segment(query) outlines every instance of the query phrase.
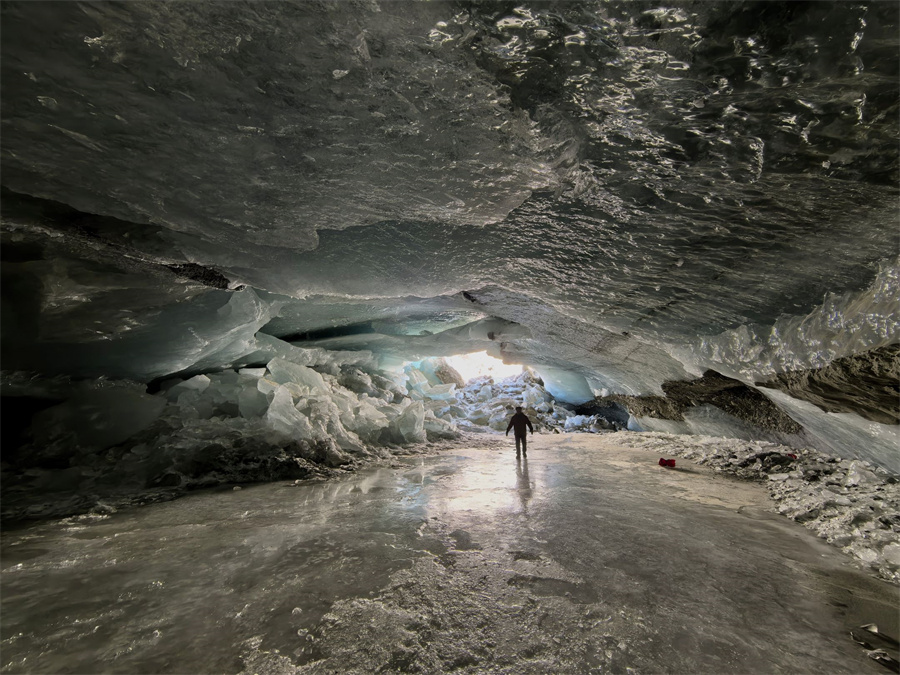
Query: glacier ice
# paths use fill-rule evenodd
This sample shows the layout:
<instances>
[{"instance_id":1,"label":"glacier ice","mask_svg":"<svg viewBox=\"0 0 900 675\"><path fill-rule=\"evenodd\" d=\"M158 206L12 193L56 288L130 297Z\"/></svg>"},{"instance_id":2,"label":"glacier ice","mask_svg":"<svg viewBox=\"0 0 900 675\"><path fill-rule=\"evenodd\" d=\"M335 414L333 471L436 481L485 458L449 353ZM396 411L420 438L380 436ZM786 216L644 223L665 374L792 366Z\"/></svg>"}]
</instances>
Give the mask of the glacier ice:
<instances>
[{"instance_id":1,"label":"glacier ice","mask_svg":"<svg viewBox=\"0 0 900 675\"><path fill-rule=\"evenodd\" d=\"M547 390L557 399L574 404L581 404L593 399L595 394L584 376L577 372L546 366L542 366L536 369L542 379Z\"/></svg>"},{"instance_id":2,"label":"glacier ice","mask_svg":"<svg viewBox=\"0 0 900 675\"><path fill-rule=\"evenodd\" d=\"M199 2L182 7L125 2L114 11L91 3L11 4L4 14L3 72L3 394L35 408L65 401L50 424L57 461L64 461L63 419L89 448L130 434L172 466L169 448L244 458L236 434L258 435L255 453L294 434L294 450L252 465L259 475L315 456L368 456L387 444L447 433L444 422L481 430L501 427L504 409L517 397L549 429L576 428L570 408L599 394L662 395L662 386L713 370L747 384L898 344L900 283L897 253L896 18L890 3L755 4L674 2L672 13L647 12L642 4L615 1L532 7L527 22L489 3L310 3L256 7ZM781 395L769 397L805 427L804 443L896 466L895 425L871 426L852 414L826 415ZM474 351L528 366L543 377L543 394L482 382L478 392L440 377L425 359ZM77 421L76 383L100 378L141 382L165 405L159 415L129 394L135 416L107 414L109 440ZM747 436L758 433L705 408L666 428ZM207 450L216 425L221 425L225 451ZM422 431L409 404L422 407ZM143 449L126 460L147 464Z\"/></svg>"},{"instance_id":3,"label":"glacier ice","mask_svg":"<svg viewBox=\"0 0 900 675\"><path fill-rule=\"evenodd\" d=\"M774 400L795 419L803 425L810 439L810 444L824 451L840 456L871 461L900 474L900 427L870 421L853 414L841 413L828 413L809 403L795 399L782 392L763 388L759 389L768 397Z\"/></svg>"},{"instance_id":4,"label":"glacier ice","mask_svg":"<svg viewBox=\"0 0 900 675\"><path fill-rule=\"evenodd\" d=\"M180 489L222 482L308 476L321 467L339 467L384 456L390 448L458 438L461 430L503 433L516 406L523 406L539 432L604 431L613 427L596 416L576 416L565 404L554 399L531 370L505 380L479 377L458 389L456 382L442 383L436 372L449 376L440 357L408 364L390 372L377 369L369 355L334 353L317 348L308 350L267 337L266 343L274 355L264 367L240 367L162 381L156 394L144 394L142 385L96 387L38 414L32 433L35 446L48 446L34 457L35 471L31 485L101 494L123 489ZM94 453L112 447L111 454L98 465L99 455L85 466L48 482L42 470L66 461L76 453Z\"/></svg>"},{"instance_id":5,"label":"glacier ice","mask_svg":"<svg viewBox=\"0 0 900 675\"><path fill-rule=\"evenodd\" d=\"M617 434L616 442L625 446L648 449L664 455L681 457L712 467L716 472L748 479L764 481L779 513L805 526L830 543L841 548L861 564L889 581L900 582L900 565L896 560L900 506L900 483L894 473L863 460L844 459L809 448L796 448L766 441L696 435L675 436L655 431Z\"/></svg>"}]
</instances>

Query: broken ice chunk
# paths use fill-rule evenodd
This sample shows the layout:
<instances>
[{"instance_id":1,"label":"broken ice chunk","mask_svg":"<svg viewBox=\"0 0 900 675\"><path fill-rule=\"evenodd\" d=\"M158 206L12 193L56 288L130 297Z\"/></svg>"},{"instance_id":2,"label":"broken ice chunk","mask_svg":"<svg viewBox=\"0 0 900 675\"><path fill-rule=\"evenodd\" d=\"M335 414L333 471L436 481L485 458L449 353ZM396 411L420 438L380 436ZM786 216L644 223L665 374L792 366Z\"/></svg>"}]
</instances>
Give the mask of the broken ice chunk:
<instances>
[{"instance_id":1,"label":"broken ice chunk","mask_svg":"<svg viewBox=\"0 0 900 675\"><path fill-rule=\"evenodd\" d=\"M210 378L205 375L198 375L174 385L166 391L166 398L171 402L177 402L180 395L186 392L190 392L203 393L208 387L210 383Z\"/></svg>"},{"instance_id":2,"label":"broken ice chunk","mask_svg":"<svg viewBox=\"0 0 900 675\"><path fill-rule=\"evenodd\" d=\"M853 460L849 462L846 479L844 483L847 486L855 486L865 484L873 484L881 482L877 475L866 468L862 461Z\"/></svg>"},{"instance_id":3,"label":"broken ice chunk","mask_svg":"<svg viewBox=\"0 0 900 675\"><path fill-rule=\"evenodd\" d=\"M493 398L493 390L490 384L485 384L479 391L476 396L476 401L487 401Z\"/></svg>"},{"instance_id":4,"label":"broken ice chunk","mask_svg":"<svg viewBox=\"0 0 900 675\"><path fill-rule=\"evenodd\" d=\"M251 386L247 385L238 395L238 407L241 416L245 418L255 418L262 417L266 412L269 406L269 401L267 396L260 391L257 386Z\"/></svg>"},{"instance_id":5,"label":"broken ice chunk","mask_svg":"<svg viewBox=\"0 0 900 675\"><path fill-rule=\"evenodd\" d=\"M290 362L280 358L274 358L267 365L271 380L279 384L296 383L314 390L318 389L322 392L330 393L330 388L325 382L321 374L307 367Z\"/></svg>"},{"instance_id":6,"label":"broken ice chunk","mask_svg":"<svg viewBox=\"0 0 900 675\"><path fill-rule=\"evenodd\" d=\"M528 407L535 408L545 402L545 395L541 388L532 385L526 388L522 396L523 407Z\"/></svg>"},{"instance_id":7,"label":"broken ice chunk","mask_svg":"<svg viewBox=\"0 0 900 675\"><path fill-rule=\"evenodd\" d=\"M281 386L275 392L273 399L266 412L265 418L270 427L282 434L295 439L309 439L313 437L313 430L308 418L294 407L293 397L287 387Z\"/></svg>"},{"instance_id":8,"label":"broken ice chunk","mask_svg":"<svg viewBox=\"0 0 900 675\"><path fill-rule=\"evenodd\" d=\"M423 442L427 439L424 428L424 406L420 401L416 401L409 404L391 425L406 443Z\"/></svg>"}]
</instances>

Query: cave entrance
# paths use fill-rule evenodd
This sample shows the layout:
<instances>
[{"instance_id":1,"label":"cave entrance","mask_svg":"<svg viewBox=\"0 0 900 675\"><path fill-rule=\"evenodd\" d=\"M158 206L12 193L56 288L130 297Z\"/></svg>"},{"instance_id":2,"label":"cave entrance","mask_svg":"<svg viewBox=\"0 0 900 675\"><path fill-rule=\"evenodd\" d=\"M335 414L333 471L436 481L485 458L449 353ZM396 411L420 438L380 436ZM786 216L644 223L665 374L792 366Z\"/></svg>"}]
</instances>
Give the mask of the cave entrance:
<instances>
[{"instance_id":1,"label":"cave entrance","mask_svg":"<svg viewBox=\"0 0 900 675\"><path fill-rule=\"evenodd\" d=\"M478 377L487 376L493 377L495 381L518 375L523 372L523 366L519 364L505 364L501 360L491 356L484 351L458 355L445 358L446 362L458 372L466 382Z\"/></svg>"}]
</instances>

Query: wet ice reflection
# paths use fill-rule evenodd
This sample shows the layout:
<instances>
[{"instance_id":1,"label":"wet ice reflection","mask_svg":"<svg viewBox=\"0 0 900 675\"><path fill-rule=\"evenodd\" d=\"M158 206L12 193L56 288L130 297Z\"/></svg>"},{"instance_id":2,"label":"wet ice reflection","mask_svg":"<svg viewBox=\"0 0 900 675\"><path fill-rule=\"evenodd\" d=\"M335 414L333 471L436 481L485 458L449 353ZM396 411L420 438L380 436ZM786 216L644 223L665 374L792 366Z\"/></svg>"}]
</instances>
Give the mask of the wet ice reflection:
<instances>
[{"instance_id":1,"label":"wet ice reflection","mask_svg":"<svg viewBox=\"0 0 900 675\"><path fill-rule=\"evenodd\" d=\"M3 532L0 631L3 672L290 673L307 664L313 672L397 672L403 663L421 665L419 672L447 672L467 663L491 672L585 672L587 665L605 671L750 672L761 662L785 672L856 672L856 646L833 640L843 627L820 611L823 604L802 565L838 569L827 557L840 555L810 534L787 529L787 522L756 508L752 517L683 494L727 494L731 507L752 492L695 473L661 472L652 451L641 461L640 451L606 448L602 464L594 451L599 438L536 439L532 457L516 462L513 448L475 447L450 456L413 459L325 484L274 484L201 494L104 518L73 518ZM860 574L860 597L877 597L875 582ZM795 644L816 644L816 653L795 655ZM676 536L687 531L703 532L701 537ZM660 591L659 578L675 580ZM540 670L530 670L538 653Z\"/></svg>"},{"instance_id":2,"label":"wet ice reflection","mask_svg":"<svg viewBox=\"0 0 900 675\"><path fill-rule=\"evenodd\" d=\"M423 487L431 480L424 467L411 473L379 468L335 483L294 486L287 484L260 485L237 491L205 493L104 518L72 518L3 533L2 616L3 670L14 672L238 672L240 644L257 634L264 634L263 647L285 650L298 663L314 657L298 634L313 629L335 600L363 593L363 587L378 587L394 572L422 556L442 552L442 544L416 533L424 518Z\"/></svg>"},{"instance_id":3,"label":"wet ice reflection","mask_svg":"<svg viewBox=\"0 0 900 675\"><path fill-rule=\"evenodd\" d=\"M510 512L528 513L528 506L535 494L536 480L529 472L528 458L516 462L510 452L508 457L504 454L500 459L487 465L480 460L468 464L461 462L452 475L447 475L449 490L436 491L428 497L427 507L429 515L456 512L477 512L485 517Z\"/></svg>"}]
</instances>

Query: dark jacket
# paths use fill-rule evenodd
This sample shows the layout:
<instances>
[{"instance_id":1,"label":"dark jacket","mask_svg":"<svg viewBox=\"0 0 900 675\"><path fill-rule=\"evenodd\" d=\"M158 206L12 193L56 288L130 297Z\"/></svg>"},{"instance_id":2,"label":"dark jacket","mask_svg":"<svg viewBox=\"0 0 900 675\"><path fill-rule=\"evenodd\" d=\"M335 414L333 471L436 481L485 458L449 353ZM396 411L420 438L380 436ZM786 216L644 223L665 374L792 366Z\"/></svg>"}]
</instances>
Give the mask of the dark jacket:
<instances>
[{"instance_id":1,"label":"dark jacket","mask_svg":"<svg viewBox=\"0 0 900 675\"><path fill-rule=\"evenodd\" d=\"M514 435L520 437L526 435L526 427L533 432L533 427L528 417L522 412L517 412L512 417L506 431L508 435L509 430L514 428Z\"/></svg>"}]
</instances>

